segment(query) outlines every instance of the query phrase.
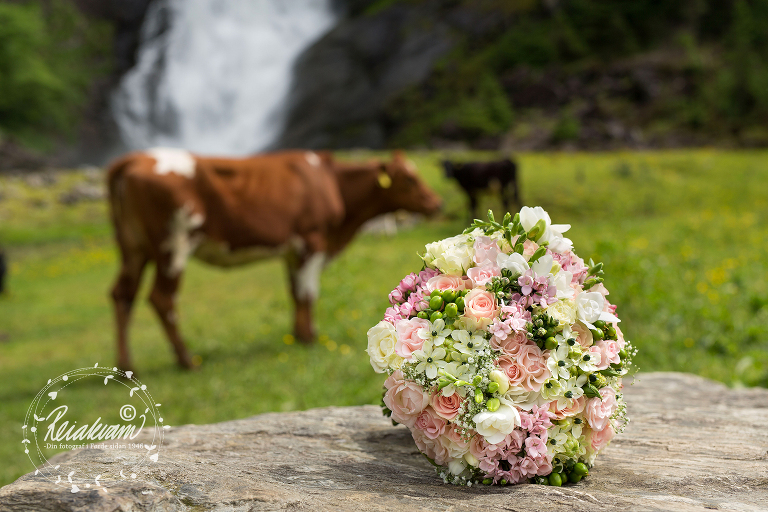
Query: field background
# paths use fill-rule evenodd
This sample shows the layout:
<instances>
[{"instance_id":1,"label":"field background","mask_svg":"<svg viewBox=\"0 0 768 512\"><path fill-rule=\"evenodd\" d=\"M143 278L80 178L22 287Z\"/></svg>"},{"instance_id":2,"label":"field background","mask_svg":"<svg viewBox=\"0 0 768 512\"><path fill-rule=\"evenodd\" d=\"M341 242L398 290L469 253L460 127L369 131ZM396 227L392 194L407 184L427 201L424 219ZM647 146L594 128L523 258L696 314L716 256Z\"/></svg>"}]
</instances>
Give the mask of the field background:
<instances>
[{"instance_id":1,"label":"field background","mask_svg":"<svg viewBox=\"0 0 768 512\"><path fill-rule=\"evenodd\" d=\"M604 261L611 302L616 303L625 335L641 350L636 361L642 371L671 370L692 372L736 386L768 386L768 190L767 151L692 151L588 154L582 153L520 154L523 202L547 208L554 222L574 225L569 233L580 256ZM149 279L145 278L132 325L131 348L140 378L163 404L166 424L206 423L235 419L269 411L284 411L324 406L378 403L383 378L371 370L365 353L367 329L379 321L387 305L386 295L404 275L421 267L416 253L427 243L460 232L468 221L464 198L456 185L443 179L437 165L443 155L435 152L411 153L422 174L447 202L443 216L390 236L371 234L361 236L323 273L321 297L315 312L320 339L312 348L294 343L290 335L291 311L282 261L273 261L225 272L193 262L188 268L179 302L182 329L190 348L203 359L199 372L180 372L153 313L145 300ZM21 449L21 424L30 402L48 379L76 368L115 363L111 306L107 295L118 268L104 201L85 201L69 206L58 199L77 184L101 184L102 177L92 170L56 173L53 180L0 176L0 239L11 261L7 293L0 298L0 486L33 469ZM71 397L86 409L95 396L86 390ZM454 154L456 158L491 158L490 153ZM501 212L497 200L490 195L482 206Z\"/></svg>"}]
</instances>

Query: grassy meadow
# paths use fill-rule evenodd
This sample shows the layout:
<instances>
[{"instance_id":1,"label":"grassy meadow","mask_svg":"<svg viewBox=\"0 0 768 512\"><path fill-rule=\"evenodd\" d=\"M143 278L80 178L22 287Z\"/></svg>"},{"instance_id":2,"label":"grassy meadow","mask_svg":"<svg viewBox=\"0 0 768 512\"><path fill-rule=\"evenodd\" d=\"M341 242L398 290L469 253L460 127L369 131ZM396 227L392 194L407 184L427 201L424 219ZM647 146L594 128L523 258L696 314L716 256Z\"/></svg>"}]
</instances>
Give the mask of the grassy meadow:
<instances>
[{"instance_id":1,"label":"grassy meadow","mask_svg":"<svg viewBox=\"0 0 768 512\"><path fill-rule=\"evenodd\" d=\"M570 235L580 256L605 262L606 282L626 335L640 350L636 362L642 371L671 370L692 372L733 385L768 386L768 176L766 151L699 151L525 154L519 156L524 203L545 207L555 223L572 223ZM455 184L443 179L437 163L445 155L434 152L411 153L423 176L447 201L443 215L392 236L363 234L324 271L316 314L319 341L309 348L296 343L289 334L292 316L282 261L274 261L227 271L192 262L188 268L179 302L180 323L190 349L203 360L199 372L177 370L172 352L146 300L150 271L145 277L132 324L131 347L140 378L163 405L166 424L206 423L235 419L269 411L287 411L321 406L378 403L383 377L372 372L365 353L367 329L379 321L387 305L387 294L404 275L421 267L417 254L426 243L458 233L467 223L465 200ZM21 449L21 425L29 404L48 379L77 368L115 363L113 322L108 293L117 270L116 254L103 200L61 205L58 197L77 183L101 179L82 171L57 173L55 183L40 185L20 177L0 177L0 242L7 250L10 267L7 292L0 299L0 486L33 469ZM86 390L76 390L71 398L86 410L95 398ZM501 213L494 195L483 203ZM493 156L475 152L454 157L487 158Z\"/></svg>"}]
</instances>

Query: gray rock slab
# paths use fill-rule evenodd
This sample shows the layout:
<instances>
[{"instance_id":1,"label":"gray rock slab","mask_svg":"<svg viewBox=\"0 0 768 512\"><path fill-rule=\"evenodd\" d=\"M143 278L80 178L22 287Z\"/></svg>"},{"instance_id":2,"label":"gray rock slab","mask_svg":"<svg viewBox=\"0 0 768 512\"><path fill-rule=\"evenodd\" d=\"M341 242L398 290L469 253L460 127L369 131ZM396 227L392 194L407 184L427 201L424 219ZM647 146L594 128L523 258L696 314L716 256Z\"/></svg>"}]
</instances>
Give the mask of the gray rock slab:
<instances>
[{"instance_id":1,"label":"gray rock slab","mask_svg":"<svg viewBox=\"0 0 768 512\"><path fill-rule=\"evenodd\" d=\"M682 373L647 373L625 388L632 423L599 457L589 477L577 485L559 488L531 485L462 488L441 483L429 463L418 453L406 427L393 427L376 406L322 408L302 412L265 414L242 420L209 425L188 425L172 429L166 436L159 462L143 472L144 480L112 485L109 494L89 489L74 494L30 473L0 490L0 510L4 512L29 511L242 511L309 510L370 511L382 510L461 511L689 511L722 510L745 512L768 511L768 389L731 389L712 381ZM120 453L83 450L61 455L94 467L115 463Z\"/></svg>"}]
</instances>

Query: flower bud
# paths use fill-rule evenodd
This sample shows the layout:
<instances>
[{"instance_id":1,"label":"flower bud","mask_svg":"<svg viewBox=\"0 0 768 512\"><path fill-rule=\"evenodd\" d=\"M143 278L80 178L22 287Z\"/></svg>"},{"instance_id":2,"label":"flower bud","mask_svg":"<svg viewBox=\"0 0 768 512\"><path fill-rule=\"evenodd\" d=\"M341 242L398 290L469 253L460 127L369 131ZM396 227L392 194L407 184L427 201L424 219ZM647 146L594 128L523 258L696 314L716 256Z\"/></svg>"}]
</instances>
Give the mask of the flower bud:
<instances>
[{"instance_id":1,"label":"flower bud","mask_svg":"<svg viewBox=\"0 0 768 512\"><path fill-rule=\"evenodd\" d=\"M479 464L479 460L473 455L469 452L467 452L463 457L466 463L473 467L477 468Z\"/></svg>"},{"instance_id":2,"label":"flower bud","mask_svg":"<svg viewBox=\"0 0 768 512\"><path fill-rule=\"evenodd\" d=\"M500 403L499 399L495 398L491 398L487 401L486 405L487 409L491 412L496 412L499 408L501 404Z\"/></svg>"},{"instance_id":3,"label":"flower bud","mask_svg":"<svg viewBox=\"0 0 768 512\"><path fill-rule=\"evenodd\" d=\"M483 394L482 390L476 389L475 392L474 398L475 402L479 404L483 402L484 398L484 394Z\"/></svg>"},{"instance_id":4,"label":"flower bud","mask_svg":"<svg viewBox=\"0 0 768 512\"><path fill-rule=\"evenodd\" d=\"M498 385L498 392L503 395L508 391L509 387L509 381L507 375L503 371L499 370L494 370L490 372L489 377L492 382Z\"/></svg>"},{"instance_id":5,"label":"flower bud","mask_svg":"<svg viewBox=\"0 0 768 512\"><path fill-rule=\"evenodd\" d=\"M499 384L496 382L491 382L488 386L487 391L490 393L496 393L499 389Z\"/></svg>"},{"instance_id":6,"label":"flower bud","mask_svg":"<svg viewBox=\"0 0 768 512\"><path fill-rule=\"evenodd\" d=\"M546 247L542 246L537 249L530 258L529 263L531 263L535 262L540 258L546 254Z\"/></svg>"},{"instance_id":7,"label":"flower bud","mask_svg":"<svg viewBox=\"0 0 768 512\"><path fill-rule=\"evenodd\" d=\"M537 241L541 238L544 233L546 229L546 223L544 219L540 219L528 232L527 236L530 240Z\"/></svg>"}]
</instances>

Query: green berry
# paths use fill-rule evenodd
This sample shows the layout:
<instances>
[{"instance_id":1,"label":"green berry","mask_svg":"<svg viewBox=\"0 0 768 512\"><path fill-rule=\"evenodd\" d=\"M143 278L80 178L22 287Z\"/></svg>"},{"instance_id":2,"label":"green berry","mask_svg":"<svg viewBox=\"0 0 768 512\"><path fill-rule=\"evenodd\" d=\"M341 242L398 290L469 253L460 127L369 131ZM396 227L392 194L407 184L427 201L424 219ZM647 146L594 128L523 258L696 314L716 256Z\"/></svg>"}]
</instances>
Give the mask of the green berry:
<instances>
[{"instance_id":1,"label":"green berry","mask_svg":"<svg viewBox=\"0 0 768 512\"><path fill-rule=\"evenodd\" d=\"M625 349L621 349L619 352L619 357L623 360L627 358L628 358L628 354L626 350Z\"/></svg>"},{"instance_id":2,"label":"green berry","mask_svg":"<svg viewBox=\"0 0 768 512\"><path fill-rule=\"evenodd\" d=\"M463 312L464 310L465 305L465 301L463 297L458 297L455 302L459 311Z\"/></svg>"},{"instance_id":3,"label":"green berry","mask_svg":"<svg viewBox=\"0 0 768 512\"><path fill-rule=\"evenodd\" d=\"M606 326L606 322L601 320L598 320L594 322L594 324L596 328L602 329Z\"/></svg>"},{"instance_id":4,"label":"green berry","mask_svg":"<svg viewBox=\"0 0 768 512\"><path fill-rule=\"evenodd\" d=\"M443 299L440 295L436 295L431 298L429 302L429 305L431 309L437 311L441 309L443 305Z\"/></svg>"},{"instance_id":5,"label":"green berry","mask_svg":"<svg viewBox=\"0 0 768 512\"><path fill-rule=\"evenodd\" d=\"M449 317L456 317L458 314L458 306L454 303L448 303L445 307L445 315Z\"/></svg>"},{"instance_id":6,"label":"green berry","mask_svg":"<svg viewBox=\"0 0 768 512\"><path fill-rule=\"evenodd\" d=\"M573 472L583 477L587 475L589 471L589 470L586 464L580 462L574 465Z\"/></svg>"},{"instance_id":7,"label":"green berry","mask_svg":"<svg viewBox=\"0 0 768 512\"><path fill-rule=\"evenodd\" d=\"M430 321L434 323L437 320L442 318L443 317L443 313L439 311L434 311L430 316Z\"/></svg>"},{"instance_id":8,"label":"green berry","mask_svg":"<svg viewBox=\"0 0 768 512\"><path fill-rule=\"evenodd\" d=\"M551 350L557 347L557 342L555 338L551 336L545 340L544 346L546 350Z\"/></svg>"},{"instance_id":9,"label":"green berry","mask_svg":"<svg viewBox=\"0 0 768 512\"><path fill-rule=\"evenodd\" d=\"M548 478L549 485L558 487L562 486L562 479L559 473L551 473Z\"/></svg>"},{"instance_id":10,"label":"green berry","mask_svg":"<svg viewBox=\"0 0 768 512\"><path fill-rule=\"evenodd\" d=\"M485 485L490 485L494 482L493 481L491 478L487 478L482 481L482 483Z\"/></svg>"},{"instance_id":11,"label":"green berry","mask_svg":"<svg viewBox=\"0 0 768 512\"><path fill-rule=\"evenodd\" d=\"M426 311L420 311L419 313L418 311L417 317L423 319L428 319L429 317L429 313Z\"/></svg>"},{"instance_id":12,"label":"green berry","mask_svg":"<svg viewBox=\"0 0 768 512\"><path fill-rule=\"evenodd\" d=\"M578 474L574 471L575 472L571 472L568 476L568 481L572 483L578 483L583 477L584 476Z\"/></svg>"},{"instance_id":13,"label":"green berry","mask_svg":"<svg viewBox=\"0 0 768 512\"><path fill-rule=\"evenodd\" d=\"M456 291L449 289L444 291L443 291L441 295L443 299L446 303L454 302L455 298L456 300L457 293Z\"/></svg>"},{"instance_id":14,"label":"green berry","mask_svg":"<svg viewBox=\"0 0 768 512\"><path fill-rule=\"evenodd\" d=\"M596 340L601 340L604 338L604 334L602 330L598 328L596 329L592 329L590 330L593 336Z\"/></svg>"},{"instance_id":15,"label":"green berry","mask_svg":"<svg viewBox=\"0 0 768 512\"><path fill-rule=\"evenodd\" d=\"M442 292L439 290L433 290L430 295L430 297L440 296Z\"/></svg>"}]
</instances>

